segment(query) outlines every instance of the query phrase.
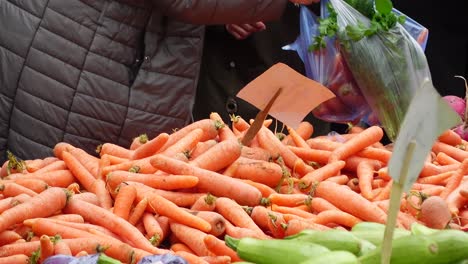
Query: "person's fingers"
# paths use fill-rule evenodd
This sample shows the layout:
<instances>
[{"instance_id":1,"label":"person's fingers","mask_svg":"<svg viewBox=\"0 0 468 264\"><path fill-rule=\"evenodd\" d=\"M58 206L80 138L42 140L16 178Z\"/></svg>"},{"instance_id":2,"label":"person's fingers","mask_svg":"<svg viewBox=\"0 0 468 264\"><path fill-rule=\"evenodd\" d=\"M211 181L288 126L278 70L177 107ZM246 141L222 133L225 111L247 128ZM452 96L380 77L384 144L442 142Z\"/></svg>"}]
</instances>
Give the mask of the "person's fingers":
<instances>
[{"instance_id":1,"label":"person's fingers","mask_svg":"<svg viewBox=\"0 0 468 264\"><path fill-rule=\"evenodd\" d=\"M258 22L251 24L258 30L256 31L261 31L266 29L266 25L262 22Z\"/></svg>"},{"instance_id":2,"label":"person's fingers","mask_svg":"<svg viewBox=\"0 0 468 264\"><path fill-rule=\"evenodd\" d=\"M238 25L232 24L230 24L226 26L227 31L237 39L241 40L246 38L251 34L248 32L240 26Z\"/></svg>"}]
</instances>

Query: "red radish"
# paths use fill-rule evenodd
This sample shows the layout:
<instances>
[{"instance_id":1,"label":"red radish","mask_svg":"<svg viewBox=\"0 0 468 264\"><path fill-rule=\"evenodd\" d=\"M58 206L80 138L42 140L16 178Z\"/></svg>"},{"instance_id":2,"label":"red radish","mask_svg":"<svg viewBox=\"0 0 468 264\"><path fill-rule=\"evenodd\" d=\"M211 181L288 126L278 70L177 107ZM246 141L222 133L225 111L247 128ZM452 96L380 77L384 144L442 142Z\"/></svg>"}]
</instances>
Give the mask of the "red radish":
<instances>
[{"instance_id":1,"label":"red radish","mask_svg":"<svg viewBox=\"0 0 468 264\"><path fill-rule=\"evenodd\" d=\"M463 121L462 123L457 126L453 129L456 133L460 135L462 139L467 140L468 140L468 108L466 102L468 98L468 85L467 81L464 77L460 76L455 76L455 77L463 79L465 82L465 92L466 94L464 99L454 96L445 96L444 98L449 104L461 117ZM461 112L464 111L463 113Z\"/></svg>"},{"instance_id":2,"label":"red radish","mask_svg":"<svg viewBox=\"0 0 468 264\"><path fill-rule=\"evenodd\" d=\"M447 204L441 197L437 196L431 196L423 201L421 205L420 216L419 220L431 228L440 229L444 229L448 225L451 220L451 214Z\"/></svg>"}]
</instances>

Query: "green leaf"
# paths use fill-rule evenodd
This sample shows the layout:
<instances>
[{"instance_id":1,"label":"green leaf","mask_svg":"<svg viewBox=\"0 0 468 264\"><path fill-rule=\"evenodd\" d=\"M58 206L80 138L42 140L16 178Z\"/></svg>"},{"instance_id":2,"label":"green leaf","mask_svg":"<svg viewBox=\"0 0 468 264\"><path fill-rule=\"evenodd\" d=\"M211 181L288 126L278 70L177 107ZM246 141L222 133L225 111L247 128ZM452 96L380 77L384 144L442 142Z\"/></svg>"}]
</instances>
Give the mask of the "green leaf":
<instances>
[{"instance_id":1,"label":"green leaf","mask_svg":"<svg viewBox=\"0 0 468 264\"><path fill-rule=\"evenodd\" d=\"M349 38L354 41L358 41L365 37L365 36L369 34L365 32L369 29L361 22L360 23L359 21L357 25L348 25L346 28L346 32Z\"/></svg>"},{"instance_id":2,"label":"green leaf","mask_svg":"<svg viewBox=\"0 0 468 264\"><path fill-rule=\"evenodd\" d=\"M390 14L392 10L393 6L391 0L375 0L375 7L378 12L382 14Z\"/></svg>"}]
</instances>

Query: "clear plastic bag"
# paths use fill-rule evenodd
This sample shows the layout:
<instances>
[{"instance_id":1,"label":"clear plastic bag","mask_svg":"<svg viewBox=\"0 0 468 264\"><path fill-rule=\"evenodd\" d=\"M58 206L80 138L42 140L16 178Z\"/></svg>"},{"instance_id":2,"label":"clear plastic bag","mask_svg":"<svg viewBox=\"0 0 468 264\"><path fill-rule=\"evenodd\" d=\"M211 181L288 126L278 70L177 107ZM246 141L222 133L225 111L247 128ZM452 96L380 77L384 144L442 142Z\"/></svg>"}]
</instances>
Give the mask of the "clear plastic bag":
<instances>
[{"instance_id":1,"label":"clear plastic bag","mask_svg":"<svg viewBox=\"0 0 468 264\"><path fill-rule=\"evenodd\" d=\"M339 123L363 121L371 125L381 124L391 140L395 139L414 90L426 79L431 79L424 51L428 37L428 30L413 20L407 17L403 26L399 24L388 32L380 32L373 36L354 42L346 39L345 28L349 25L356 25L359 21L368 26L369 19L349 5L341 0L321 0L321 11L322 17L328 17L327 4L331 3L337 15L338 21L338 37L325 38L326 47L318 52L309 50L315 36L319 35L319 22L317 17L306 8L302 6L300 19L301 33L295 42L283 48L297 51L305 65L307 76L323 84L335 93L336 97L324 103L313 111L315 116L326 121ZM394 13L401 14L398 10L392 9Z\"/></svg>"}]
</instances>

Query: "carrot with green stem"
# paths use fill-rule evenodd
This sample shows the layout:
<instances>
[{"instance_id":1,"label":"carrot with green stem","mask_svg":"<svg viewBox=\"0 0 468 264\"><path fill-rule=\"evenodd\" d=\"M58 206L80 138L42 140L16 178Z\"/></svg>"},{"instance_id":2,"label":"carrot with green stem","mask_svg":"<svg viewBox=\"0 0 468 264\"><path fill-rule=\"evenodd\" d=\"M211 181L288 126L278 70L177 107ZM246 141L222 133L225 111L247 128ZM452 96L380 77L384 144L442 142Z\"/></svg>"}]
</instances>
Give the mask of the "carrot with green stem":
<instances>
[{"instance_id":1,"label":"carrot with green stem","mask_svg":"<svg viewBox=\"0 0 468 264\"><path fill-rule=\"evenodd\" d=\"M433 150L436 154L440 152L443 152L453 158L461 162L465 159L467 159L468 157L468 151L463 150L451 145L437 141L433 144L432 148L432 152Z\"/></svg>"},{"instance_id":2,"label":"carrot with green stem","mask_svg":"<svg viewBox=\"0 0 468 264\"><path fill-rule=\"evenodd\" d=\"M0 193L4 195L4 197L13 197L22 194L26 194L32 197L37 195L37 193L30 189L18 184L14 182L0 182Z\"/></svg>"},{"instance_id":3,"label":"carrot with green stem","mask_svg":"<svg viewBox=\"0 0 468 264\"><path fill-rule=\"evenodd\" d=\"M346 162L341 160L337 160L337 161L332 162L325 165L313 171L308 173L301 178L299 183L303 188L301 189L310 189L310 188L313 184L317 182L321 182L333 176L337 176L337 175L341 174L341 170L345 167L346 163Z\"/></svg>"},{"instance_id":4,"label":"carrot with green stem","mask_svg":"<svg viewBox=\"0 0 468 264\"><path fill-rule=\"evenodd\" d=\"M345 186L336 184L331 182L324 181L317 185L314 191L314 196L320 197L328 201L343 211L351 214L363 220L369 221L373 221L379 223L385 223L387 216L380 208L371 202L360 195L351 190Z\"/></svg>"},{"instance_id":5,"label":"carrot with green stem","mask_svg":"<svg viewBox=\"0 0 468 264\"><path fill-rule=\"evenodd\" d=\"M204 153L209 149L213 147L218 144L218 141L214 139L211 139L206 141L200 142L198 142L194 149L190 152L189 157L190 155L190 161L193 160Z\"/></svg>"},{"instance_id":6,"label":"carrot with green stem","mask_svg":"<svg viewBox=\"0 0 468 264\"><path fill-rule=\"evenodd\" d=\"M281 166L275 163L266 161L247 159L249 158L239 157L235 162L236 169L232 173L232 177L241 179L245 179L264 184L270 187L276 187L280 182L283 177L283 170Z\"/></svg>"},{"instance_id":7,"label":"carrot with green stem","mask_svg":"<svg viewBox=\"0 0 468 264\"><path fill-rule=\"evenodd\" d=\"M261 193L254 187L237 179L236 179L214 172L196 167L190 164L158 154L151 159L151 164L156 168L171 174L177 174L192 175L198 177L199 181L197 186L200 191L208 192L216 196L225 196L234 199L239 203L243 205L248 205L250 206L259 204L261 197Z\"/></svg>"},{"instance_id":8,"label":"carrot with green stem","mask_svg":"<svg viewBox=\"0 0 468 264\"><path fill-rule=\"evenodd\" d=\"M215 204L216 199L217 198L209 193L207 194L205 194L200 197L194 202L190 208L191 210L200 211L213 211L215 210L216 202Z\"/></svg>"},{"instance_id":9,"label":"carrot with green stem","mask_svg":"<svg viewBox=\"0 0 468 264\"><path fill-rule=\"evenodd\" d=\"M129 149L131 150L135 150L149 141L148 135L145 133L143 133L133 139L131 144L130 145Z\"/></svg>"},{"instance_id":10,"label":"carrot with green stem","mask_svg":"<svg viewBox=\"0 0 468 264\"><path fill-rule=\"evenodd\" d=\"M375 143L380 141L383 136L383 130L378 126L371 126L342 144L339 147L332 151L331 156L330 154L329 162L333 162L339 160L345 160L349 157L370 146Z\"/></svg>"},{"instance_id":11,"label":"carrot with green stem","mask_svg":"<svg viewBox=\"0 0 468 264\"><path fill-rule=\"evenodd\" d=\"M191 188L197 186L199 180L197 177L189 175L169 175L167 176L163 175L149 174L137 173L125 171L115 171L108 174L106 178L107 185L112 188L115 188L124 182L138 182L154 188L166 190L170 190Z\"/></svg>"},{"instance_id":12,"label":"carrot with green stem","mask_svg":"<svg viewBox=\"0 0 468 264\"><path fill-rule=\"evenodd\" d=\"M233 131L231 130L229 126L226 125L219 114L215 112L211 112L213 113L210 113L209 118L217 123L219 128L218 130L219 136L220 141L229 140L237 140L237 138Z\"/></svg>"},{"instance_id":13,"label":"carrot with green stem","mask_svg":"<svg viewBox=\"0 0 468 264\"><path fill-rule=\"evenodd\" d=\"M142 217L148 205L148 199L142 199L136 204L133 210L129 216L128 221L130 224L135 225Z\"/></svg>"},{"instance_id":14,"label":"carrot with green stem","mask_svg":"<svg viewBox=\"0 0 468 264\"><path fill-rule=\"evenodd\" d=\"M0 232L7 229L13 225L21 222L27 219L39 217L44 217L52 215L63 208L64 208L67 202L68 195L62 188L51 187L43 192L29 199L23 203L17 205L3 212L0 216Z\"/></svg>"},{"instance_id":15,"label":"carrot with green stem","mask_svg":"<svg viewBox=\"0 0 468 264\"><path fill-rule=\"evenodd\" d=\"M60 187L65 188L69 186L71 184L75 182L75 178L68 168L67 170L59 170L46 172L42 173L38 173L38 172L21 175L13 175L13 174L8 177L9 179L14 180L21 178L26 179L37 179L41 180L45 182L51 187Z\"/></svg>"},{"instance_id":16,"label":"carrot with green stem","mask_svg":"<svg viewBox=\"0 0 468 264\"><path fill-rule=\"evenodd\" d=\"M204 237L204 243L207 249L215 255L218 256L229 256L232 262L241 261L241 260L235 251L230 248L226 245L224 241L212 235L208 235Z\"/></svg>"},{"instance_id":17,"label":"carrot with green stem","mask_svg":"<svg viewBox=\"0 0 468 264\"><path fill-rule=\"evenodd\" d=\"M136 160L148 157L153 155L159 151L169 139L169 134L165 133L160 133L159 135L152 139L148 141L134 150L132 155L129 159Z\"/></svg>"},{"instance_id":18,"label":"carrot with green stem","mask_svg":"<svg viewBox=\"0 0 468 264\"><path fill-rule=\"evenodd\" d=\"M146 212L143 215L142 219L146 232L146 237L148 238L152 245L157 246L159 246L161 242L165 239L163 231L159 223L156 219L155 215L152 214L152 213Z\"/></svg>"},{"instance_id":19,"label":"carrot with green stem","mask_svg":"<svg viewBox=\"0 0 468 264\"><path fill-rule=\"evenodd\" d=\"M241 145L236 138L235 140L226 140L222 141L209 149L207 151L191 161L189 163L201 168L213 171L219 171L223 169L231 164L239 158L241 154ZM218 159L221 155L224 159Z\"/></svg>"},{"instance_id":20,"label":"carrot with green stem","mask_svg":"<svg viewBox=\"0 0 468 264\"><path fill-rule=\"evenodd\" d=\"M99 150L99 154L101 157L106 154L126 159L130 159L134 156L134 151L131 150L112 143L106 143L102 144Z\"/></svg>"}]
</instances>

